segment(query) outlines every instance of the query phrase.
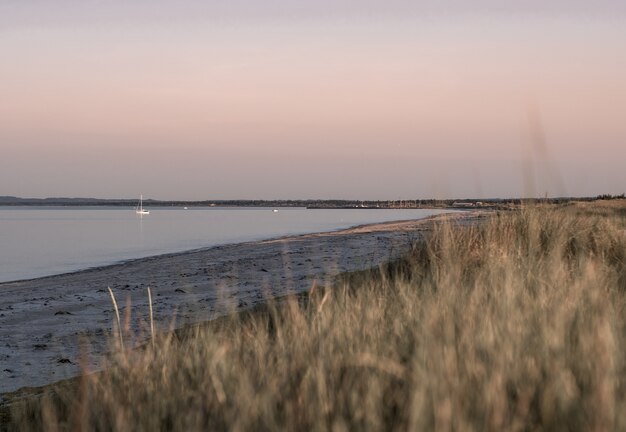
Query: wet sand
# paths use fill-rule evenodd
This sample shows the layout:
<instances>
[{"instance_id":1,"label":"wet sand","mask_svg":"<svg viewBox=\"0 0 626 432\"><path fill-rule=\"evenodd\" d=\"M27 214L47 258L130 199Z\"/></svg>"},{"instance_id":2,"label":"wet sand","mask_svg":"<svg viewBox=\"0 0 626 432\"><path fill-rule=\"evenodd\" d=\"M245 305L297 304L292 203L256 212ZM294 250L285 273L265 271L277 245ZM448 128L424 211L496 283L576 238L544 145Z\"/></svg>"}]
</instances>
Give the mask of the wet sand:
<instances>
[{"instance_id":1,"label":"wet sand","mask_svg":"<svg viewBox=\"0 0 626 432\"><path fill-rule=\"evenodd\" d=\"M111 287L117 298L123 316L128 316L129 330L137 336L135 342L144 342L148 324L148 286L152 290L155 324L161 330L176 328L221 316L231 311L252 307L268 298L306 291L315 283L328 284L339 273L370 268L399 257L435 223L445 220L452 220L462 223L474 223L481 213L452 213L419 220L367 225L340 231L305 235L213 247L205 249L138 259L119 264L48 277L0 284L0 393L9 392L27 386L39 386L80 374L81 366L95 369L107 348L107 339L114 326L114 311L107 288Z\"/></svg>"}]
</instances>

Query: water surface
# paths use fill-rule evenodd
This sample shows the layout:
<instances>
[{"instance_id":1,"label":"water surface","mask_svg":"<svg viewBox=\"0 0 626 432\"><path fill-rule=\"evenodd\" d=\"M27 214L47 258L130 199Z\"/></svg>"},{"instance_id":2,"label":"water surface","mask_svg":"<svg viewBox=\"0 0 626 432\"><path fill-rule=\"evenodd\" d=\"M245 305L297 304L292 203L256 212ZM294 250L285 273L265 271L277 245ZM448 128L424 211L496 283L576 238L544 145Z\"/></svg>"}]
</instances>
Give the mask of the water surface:
<instances>
[{"instance_id":1,"label":"water surface","mask_svg":"<svg viewBox=\"0 0 626 432\"><path fill-rule=\"evenodd\" d=\"M404 209L356 209L310 210L303 208L282 208L277 212L267 208L192 208L185 210L179 207L150 208L150 215L141 217L135 214L134 209L115 207L26 207L0 207L0 282L26 279L75 271L137 258L226 244L265 239L288 235L337 230L363 224L421 218L445 212L444 210Z\"/></svg>"}]
</instances>

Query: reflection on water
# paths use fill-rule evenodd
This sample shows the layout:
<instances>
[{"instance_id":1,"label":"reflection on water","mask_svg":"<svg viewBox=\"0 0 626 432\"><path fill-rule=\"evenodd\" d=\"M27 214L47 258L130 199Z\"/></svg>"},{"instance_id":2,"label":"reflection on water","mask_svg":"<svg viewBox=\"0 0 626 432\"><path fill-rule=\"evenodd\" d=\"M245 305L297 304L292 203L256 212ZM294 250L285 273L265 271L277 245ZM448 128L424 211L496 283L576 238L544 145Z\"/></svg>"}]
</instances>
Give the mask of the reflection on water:
<instances>
[{"instance_id":1,"label":"reflection on water","mask_svg":"<svg viewBox=\"0 0 626 432\"><path fill-rule=\"evenodd\" d=\"M224 244L264 239L287 235L335 230L363 224L408 219L417 219L443 212L440 210L369 210L365 209L309 210L302 208L283 208L278 212L265 208L152 208L149 216L140 217L131 209L115 207L0 207L0 281L16 280L62 273L109 264L130 259Z\"/></svg>"}]
</instances>

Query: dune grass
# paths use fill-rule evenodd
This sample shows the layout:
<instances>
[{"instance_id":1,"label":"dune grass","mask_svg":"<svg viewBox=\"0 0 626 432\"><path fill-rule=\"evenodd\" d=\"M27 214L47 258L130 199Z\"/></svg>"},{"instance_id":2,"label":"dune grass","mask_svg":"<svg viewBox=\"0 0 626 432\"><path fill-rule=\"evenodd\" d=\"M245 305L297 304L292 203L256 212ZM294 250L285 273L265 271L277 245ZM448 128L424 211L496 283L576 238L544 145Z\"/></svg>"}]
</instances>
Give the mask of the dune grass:
<instances>
[{"instance_id":1,"label":"dune grass","mask_svg":"<svg viewBox=\"0 0 626 432\"><path fill-rule=\"evenodd\" d=\"M264 311L237 315L210 326L197 326L182 337L170 334L159 337L153 347L110 355L104 372L83 377L76 386L12 406L12 427L84 430L523 430L626 430L626 206L623 201L606 205L592 203L553 207L530 207L514 212L494 214L484 224L466 227L441 224L405 258L375 270L343 276L332 288L314 288L310 294L268 305Z\"/></svg>"}]
</instances>

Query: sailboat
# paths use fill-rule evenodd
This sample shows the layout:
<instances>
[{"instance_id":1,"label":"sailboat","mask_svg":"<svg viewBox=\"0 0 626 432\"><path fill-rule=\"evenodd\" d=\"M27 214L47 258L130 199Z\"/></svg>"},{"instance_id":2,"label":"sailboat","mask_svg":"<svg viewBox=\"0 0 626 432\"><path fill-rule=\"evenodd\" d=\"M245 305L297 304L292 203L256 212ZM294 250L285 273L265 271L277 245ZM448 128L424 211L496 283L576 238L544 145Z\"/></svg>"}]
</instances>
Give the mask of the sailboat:
<instances>
[{"instance_id":1,"label":"sailboat","mask_svg":"<svg viewBox=\"0 0 626 432\"><path fill-rule=\"evenodd\" d=\"M142 194L141 196L140 194L140 199L138 207L136 209L136 214L141 215L148 215L149 213L149 211L144 209L142 204L143 198Z\"/></svg>"}]
</instances>

